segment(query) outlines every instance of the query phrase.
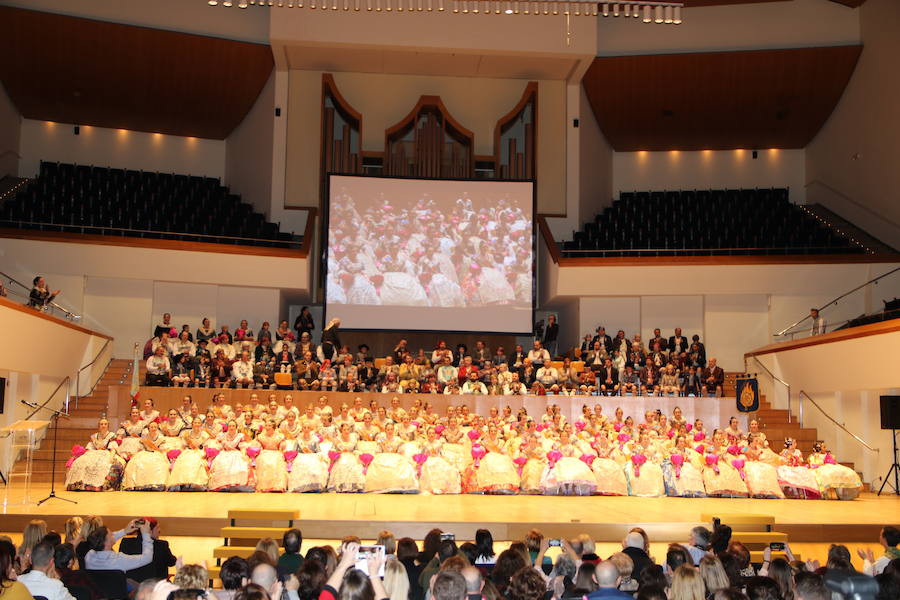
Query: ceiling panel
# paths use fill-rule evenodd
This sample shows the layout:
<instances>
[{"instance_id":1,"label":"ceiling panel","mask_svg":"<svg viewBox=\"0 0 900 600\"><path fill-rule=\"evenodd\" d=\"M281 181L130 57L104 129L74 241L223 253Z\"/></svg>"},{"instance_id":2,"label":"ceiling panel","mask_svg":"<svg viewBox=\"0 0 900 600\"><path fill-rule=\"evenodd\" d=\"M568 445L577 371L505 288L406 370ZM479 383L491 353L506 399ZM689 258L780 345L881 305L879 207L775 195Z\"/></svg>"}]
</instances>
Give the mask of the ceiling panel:
<instances>
[{"instance_id":1,"label":"ceiling panel","mask_svg":"<svg viewBox=\"0 0 900 600\"><path fill-rule=\"evenodd\" d=\"M733 52L630 56L595 59L584 78L583 83L596 118L608 141L616 151L729 149L742 148L804 148L817 133L833 110L852 74L861 51L861 46L830 47Z\"/></svg>"},{"instance_id":2,"label":"ceiling panel","mask_svg":"<svg viewBox=\"0 0 900 600\"><path fill-rule=\"evenodd\" d=\"M0 77L11 99L25 118L224 140L242 120L252 106L271 73L273 61L269 46L155 29L131 26L0 6Z\"/></svg>"}]
</instances>

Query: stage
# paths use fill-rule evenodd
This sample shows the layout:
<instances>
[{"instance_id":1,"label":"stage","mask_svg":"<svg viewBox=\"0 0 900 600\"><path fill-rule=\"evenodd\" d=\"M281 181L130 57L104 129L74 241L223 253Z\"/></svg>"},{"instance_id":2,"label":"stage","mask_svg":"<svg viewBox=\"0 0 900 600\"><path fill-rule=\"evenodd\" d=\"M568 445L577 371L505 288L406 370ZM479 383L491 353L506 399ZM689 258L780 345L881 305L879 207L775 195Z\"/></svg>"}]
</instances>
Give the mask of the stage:
<instances>
[{"instance_id":1,"label":"stage","mask_svg":"<svg viewBox=\"0 0 900 600\"><path fill-rule=\"evenodd\" d=\"M335 539L349 534L372 540L383 528L419 540L433 526L456 534L459 540L473 539L476 528L489 528L496 540L521 540L529 529L536 527L552 538L587 533L599 542L617 542L635 525L645 528L653 542L685 541L690 528L698 524L710 525L701 516L749 514L774 516L774 531L786 533L791 542L825 543L830 541L877 543L880 526L894 522L900 511L900 496L864 493L855 501L836 501L691 498L584 497L451 495L303 494L184 492L59 492L59 496L79 502L75 505L54 498L38 507L35 502L47 494L47 485L33 485L30 504L22 505L23 489L15 484L10 490L0 532L20 532L31 518L45 518L51 528L61 531L64 521L71 515L102 515L109 526L119 527L135 516L154 516L164 522L168 535L219 538L219 528L229 525L226 516L228 509L295 509L300 511L300 527L307 538Z\"/></svg>"}]
</instances>

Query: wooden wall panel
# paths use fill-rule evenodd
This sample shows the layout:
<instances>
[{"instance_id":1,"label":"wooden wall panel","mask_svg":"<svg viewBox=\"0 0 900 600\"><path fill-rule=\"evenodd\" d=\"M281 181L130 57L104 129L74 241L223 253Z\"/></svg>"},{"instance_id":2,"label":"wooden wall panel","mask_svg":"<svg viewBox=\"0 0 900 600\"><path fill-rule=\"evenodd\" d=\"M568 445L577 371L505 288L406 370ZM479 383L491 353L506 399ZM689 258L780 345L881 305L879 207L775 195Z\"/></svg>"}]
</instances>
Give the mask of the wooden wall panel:
<instances>
[{"instance_id":1,"label":"wooden wall panel","mask_svg":"<svg viewBox=\"0 0 900 600\"><path fill-rule=\"evenodd\" d=\"M4 7L0 8L0 77L8 94L25 118L224 140L247 114L265 84L274 65L270 46Z\"/></svg>"},{"instance_id":2,"label":"wooden wall panel","mask_svg":"<svg viewBox=\"0 0 900 600\"><path fill-rule=\"evenodd\" d=\"M847 46L732 52L609 57L596 58L584 77L583 83L596 118L607 139L616 151L705 150L748 148L804 148L820 129L837 104L855 68L863 46Z\"/></svg>"}]
</instances>

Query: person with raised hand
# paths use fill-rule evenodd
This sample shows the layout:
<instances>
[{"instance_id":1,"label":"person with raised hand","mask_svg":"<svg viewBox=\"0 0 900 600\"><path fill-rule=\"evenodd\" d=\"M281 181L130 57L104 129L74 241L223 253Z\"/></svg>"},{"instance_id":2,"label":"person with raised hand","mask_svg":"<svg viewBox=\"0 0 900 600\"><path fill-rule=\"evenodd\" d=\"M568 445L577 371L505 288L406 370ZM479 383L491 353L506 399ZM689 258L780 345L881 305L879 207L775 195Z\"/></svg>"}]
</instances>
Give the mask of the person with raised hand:
<instances>
[{"instance_id":1,"label":"person with raised hand","mask_svg":"<svg viewBox=\"0 0 900 600\"><path fill-rule=\"evenodd\" d=\"M378 575L385 560L384 556L370 554L367 560L367 574L357 569L353 568L359 548L359 544L354 542L347 542L341 546L341 557L336 567L319 595L319 600L335 600L348 597L359 598L369 598L375 600L385 600L389 598Z\"/></svg>"}]
</instances>

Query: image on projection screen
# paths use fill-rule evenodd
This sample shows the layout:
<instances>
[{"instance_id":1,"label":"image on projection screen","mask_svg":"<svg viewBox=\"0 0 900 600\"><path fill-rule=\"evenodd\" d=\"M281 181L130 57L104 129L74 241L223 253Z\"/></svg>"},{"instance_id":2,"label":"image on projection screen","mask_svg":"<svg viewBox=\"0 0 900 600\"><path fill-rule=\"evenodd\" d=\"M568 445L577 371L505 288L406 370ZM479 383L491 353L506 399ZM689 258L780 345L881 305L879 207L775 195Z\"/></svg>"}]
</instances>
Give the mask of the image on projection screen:
<instances>
[{"instance_id":1,"label":"image on projection screen","mask_svg":"<svg viewBox=\"0 0 900 600\"><path fill-rule=\"evenodd\" d=\"M341 328L531 333L532 329L533 289L533 182L424 180L332 175L329 184L325 309L327 318L341 318Z\"/></svg>"}]
</instances>

